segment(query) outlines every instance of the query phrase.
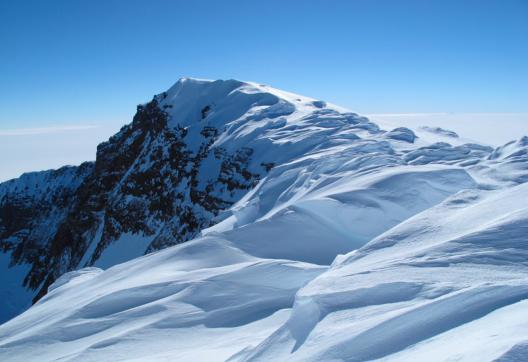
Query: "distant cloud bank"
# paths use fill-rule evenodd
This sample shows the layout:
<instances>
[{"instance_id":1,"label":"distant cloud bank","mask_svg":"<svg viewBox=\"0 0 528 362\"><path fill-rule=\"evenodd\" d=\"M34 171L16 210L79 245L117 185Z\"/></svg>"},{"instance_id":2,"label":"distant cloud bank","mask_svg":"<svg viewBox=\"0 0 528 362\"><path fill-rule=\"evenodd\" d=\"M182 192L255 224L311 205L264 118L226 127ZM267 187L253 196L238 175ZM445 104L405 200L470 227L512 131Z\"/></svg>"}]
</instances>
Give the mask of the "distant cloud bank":
<instances>
[{"instance_id":1,"label":"distant cloud bank","mask_svg":"<svg viewBox=\"0 0 528 362\"><path fill-rule=\"evenodd\" d=\"M367 117L382 127L382 128L389 129L401 126L412 128L414 129L426 126L440 127L454 131L463 137L479 143L483 143L495 146L499 146L507 142L518 139L523 136L528 135L528 113L445 113L396 113L374 114L363 114Z\"/></svg>"},{"instance_id":2,"label":"distant cloud bank","mask_svg":"<svg viewBox=\"0 0 528 362\"><path fill-rule=\"evenodd\" d=\"M97 128L100 126L92 125L70 125L68 126L54 126L35 128L4 129L0 129L0 136L22 136L31 135L48 134L68 132L75 131L87 130Z\"/></svg>"}]
</instances>

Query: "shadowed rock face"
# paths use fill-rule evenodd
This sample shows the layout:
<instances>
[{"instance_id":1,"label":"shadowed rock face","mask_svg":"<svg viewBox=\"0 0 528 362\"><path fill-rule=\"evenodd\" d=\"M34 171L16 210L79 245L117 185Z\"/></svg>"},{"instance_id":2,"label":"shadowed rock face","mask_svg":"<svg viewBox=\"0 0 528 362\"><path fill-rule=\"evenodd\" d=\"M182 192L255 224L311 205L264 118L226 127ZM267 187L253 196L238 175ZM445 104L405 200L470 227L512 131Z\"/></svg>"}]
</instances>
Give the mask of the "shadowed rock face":
<instances>
[{"instance_id":1,"label":"shadowed rock face","mask_svg":"<svg viewBox=\"0 0 528 362\"><path fill-rule=\"evenodd\" d=\"M230 153L221 147L212 147L219 133L216 128L204 125L190 145L186 128L168 126L169 114L158 103L166 96L162 93L147 104L139 106L131 124L124 127L107 141L98 146L96 161L85 163L77 167L67 167L57 170L25 175L20 179L6 182L0 190L0 243L3 252L11 252L11 264L30 264L30 269L24 280L24 286L37 291L33 303L45 294L49 285L65 272L94 264L107 247L125 234L141 234L150 239L147 253L192 239L203 228L209 226L213 217L231 205L253 186L268 169L264 166L257 170L249 170L249 164L253 151L244 147Z\"/></svg>"}]
</instances>

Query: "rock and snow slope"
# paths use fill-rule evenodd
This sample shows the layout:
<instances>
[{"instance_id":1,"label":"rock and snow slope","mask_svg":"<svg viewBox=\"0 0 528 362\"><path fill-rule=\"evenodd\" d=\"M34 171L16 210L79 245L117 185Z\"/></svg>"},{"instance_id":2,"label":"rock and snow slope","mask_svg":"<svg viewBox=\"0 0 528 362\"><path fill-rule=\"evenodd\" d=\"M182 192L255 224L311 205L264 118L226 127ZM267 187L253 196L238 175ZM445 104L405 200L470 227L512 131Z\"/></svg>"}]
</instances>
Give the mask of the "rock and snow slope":
<instances>
[{"instance_id":1,"label":"rock and snow slope","mask_svg":"<svg viewBox=\"0 0 528 362\"><path fill-rule=\"evenodd\" d=\"M382 130L366 119L335 106L253 83L183 79L153 102L139 108L134 122L103 146L97 163L60 171L68 175L77 171L76 182L58 181L60 193L76 199L77 190L97 186L96 201L70 205L97 217L84 227L94 231L89 238L82 232L73 251L68 243L62 246L79 260L58 265L45 295L25 313L0 326L0 361L209 360L230 361L309 360L522 360L528 354L528 324L523 317L528 314L528 207L527 200L528 144L526 138L495 149L474 144L454 144L420 139L409 129ZM20 194L21 179L0 186L4 201ZM8 235L7 256L25 239L16 232ZM101 270L123 260L195 237L196 239ZM67 214L69 209L59 206L38 217ZM17 229L7 222L4 211L0 232ZM44 225L29 214L22 225ZM143 248L133 249L135 238ZM112 223L92 221L113 218Z\"/></svg>"},{"instance_id":2,"label":"rock and snow slope","mask_svg":"<svg viewBox=\"0 0 528 362\"><path fill-rule=\"evenodd\" d=\"M11 273L13 284L20 285L21 307L41 297L56 278L65 272L87 266L107 267L141 255L192 239L204 228L213 225L219 212L228 208L257 184L275 164L288 162L319 146L323 139L346 140L352 129L374 132L378 127L359 116L328 107L324 103L258 85L231 80L214 82L182 78L168 91L156 96L149 103L139 106L132 123L123 127L120 132L98 147L96 162L59 170L28 174L0 185L0 244L5 254L1 264L3 271L10 265L19 265L22 271ZM21 310L5 311L1 316L4 321ZM7 291L0 286L2 293L12 290L12 283Z\"/></svg>"}]
</instances>

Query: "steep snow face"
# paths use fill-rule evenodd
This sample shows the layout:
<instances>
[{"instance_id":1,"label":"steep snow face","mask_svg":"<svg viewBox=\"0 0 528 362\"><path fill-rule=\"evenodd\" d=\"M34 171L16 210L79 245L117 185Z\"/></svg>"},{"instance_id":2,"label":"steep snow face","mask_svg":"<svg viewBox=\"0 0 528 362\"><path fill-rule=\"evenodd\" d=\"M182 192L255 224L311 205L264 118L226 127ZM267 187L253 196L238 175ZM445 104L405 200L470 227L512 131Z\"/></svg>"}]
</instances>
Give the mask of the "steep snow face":
<instances>
[{"instance_id":1,"label":"steep snow face","mask_svg":"<svg viewBox=\"0 0 528 362\"><path fill-rule=\"evenodd\" d=\"M40 288L42 298L26 312L0 326L0 360L89 361L108 360L296 360L443 359L438 347L447 342L452 348L448 357L478 360L517 356L526 345L515 331L526 331L518 316L526 310L525 236L526 232L526 139L495 149L475 144L445 143L446 136L425 140L406 127L385 132L367 119L327 103L248 82L183 79L139 109L132 123L99 147L97 160L80 173L78 168L67 169L79 176L59 182L73 201L57 208L62 212L55 223L46 224L46 213L26 218L23 224L5 223L6 211L0 218L4 256L16 258L17 269L7 269L11 285L29 273L25 280ZM457 347L460 334L483 338L499 336L482 355L469 343ZM22 230L49 224L48 238L35 250L24 246L36 244ZM0 186L4 210L24 198L12 191L22 179ZM507 328L498 332L493 327L499 319L507 320ZM27 301L31 294L22 289L18 300ZM119 264L151 250L156 252Z\"/></svg>"}]
</instances>

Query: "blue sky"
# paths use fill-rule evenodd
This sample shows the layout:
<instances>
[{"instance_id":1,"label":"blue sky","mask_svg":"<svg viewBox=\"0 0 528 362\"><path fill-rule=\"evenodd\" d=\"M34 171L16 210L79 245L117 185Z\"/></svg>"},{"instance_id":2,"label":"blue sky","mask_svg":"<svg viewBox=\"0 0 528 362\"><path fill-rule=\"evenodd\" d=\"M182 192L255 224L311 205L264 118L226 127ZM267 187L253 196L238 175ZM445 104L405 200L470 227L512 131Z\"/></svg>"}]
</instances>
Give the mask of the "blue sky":
<instances>
[{"instance_id":1,"label":"blue sky","mask_svg":"<svg viewBox=\"0 0 528 362\"><path fill-rule=\"evenodd\" d=\"M274 1L216 1L116 0L14 1L0 0L0 153L2 140L23 129L97 126L107 128L96 137L102 138L130 120L137 104L166 89L182 76L251 80L339 104L361 113L399 113L450 112L455 113L528 112L528 0L433 1L351 0Z\"/></svg>"}]
</instances>

